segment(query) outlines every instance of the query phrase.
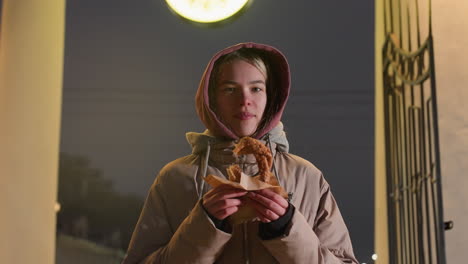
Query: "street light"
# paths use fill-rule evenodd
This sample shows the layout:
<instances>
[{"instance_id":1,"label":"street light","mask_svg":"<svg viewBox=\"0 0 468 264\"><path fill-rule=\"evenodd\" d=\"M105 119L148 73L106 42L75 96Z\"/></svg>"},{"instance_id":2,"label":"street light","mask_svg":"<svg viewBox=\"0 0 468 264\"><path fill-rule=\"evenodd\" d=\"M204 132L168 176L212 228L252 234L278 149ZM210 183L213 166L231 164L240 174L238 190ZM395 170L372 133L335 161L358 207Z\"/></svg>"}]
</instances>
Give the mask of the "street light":
<instances>
[{"instance_id":1,"label":"street light","mask_svg":"<svg viewBox=\"0 0 468 264\"><path fill-rule=\"evenodd\" d=\"M182 17L191 21L199 23L208 24L216 23L231 17L243 9L247 4L250 0L165 0L169 6L174 12Z\"/></svg>"}]
</instances>

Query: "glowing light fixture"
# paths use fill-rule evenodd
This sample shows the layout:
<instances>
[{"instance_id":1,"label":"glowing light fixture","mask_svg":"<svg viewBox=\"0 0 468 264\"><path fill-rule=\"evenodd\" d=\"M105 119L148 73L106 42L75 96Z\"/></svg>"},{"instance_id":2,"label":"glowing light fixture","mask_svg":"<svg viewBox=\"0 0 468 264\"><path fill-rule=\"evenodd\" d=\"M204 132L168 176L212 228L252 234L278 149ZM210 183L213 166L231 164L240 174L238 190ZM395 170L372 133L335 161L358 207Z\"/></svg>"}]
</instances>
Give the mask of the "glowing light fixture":
<instances>
[{"instance_id":1,"label":"glowing light fixture","mask_svg":"<svg viewBox=\"0 0 468 264\"><path fill-rule=\"evenodd\" d=\"M57 202L55 202L54 207L55 212L58 213L61 209L61 204Z\"/></svg>"},{"instance_id":2,"label":"glowing light fixture","mask_svg":"<svg viewBox=\"0 0 468 264\"><path fill-rule=\"evenodd\" d=\"M222 20L226 19L232 16L241 10L250 0L166 0L167 4L169 5L172 10L181 16L189 20L201 23L211 23L218 22Z\"/></svg>"}]
</instances>

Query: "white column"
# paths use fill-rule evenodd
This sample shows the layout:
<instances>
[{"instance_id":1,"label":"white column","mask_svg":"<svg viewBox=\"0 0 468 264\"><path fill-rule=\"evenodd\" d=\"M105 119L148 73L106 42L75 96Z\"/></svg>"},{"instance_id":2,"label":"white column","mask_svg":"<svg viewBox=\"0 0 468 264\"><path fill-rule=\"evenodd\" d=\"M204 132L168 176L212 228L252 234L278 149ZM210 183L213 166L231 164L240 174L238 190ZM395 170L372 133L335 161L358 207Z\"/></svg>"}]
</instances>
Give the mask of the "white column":
<instances>
[{"instance_id":1,"label":"white column","mask_svg":"<svg viewBox=\"0 0 468 264\"><path fill-rule=\"evenodd\" d=\"M375 162L375 218L374 227L375 231L374 236L375 252L378 257L375 263L382 264L386 264L389 262L388 255L388 243L387 210L386 187L385 151L384 130L384 114L383 91L382 68L382 49L385 38L383 6L383 0L376 0L375 3Z\"/></svg>"},{"instance_id":2,"label":"white column","mask_svg":"<svg viewBox=\"0 0 468 264\"><path fill-rule=\"evenodd\" d=\"M55 251L55 213L54 206L57 194L57 181L63 64L65 17L65 0L3 0L0 37L0 235L0 263L54 263Z\"/></svg>"}]
</instances>

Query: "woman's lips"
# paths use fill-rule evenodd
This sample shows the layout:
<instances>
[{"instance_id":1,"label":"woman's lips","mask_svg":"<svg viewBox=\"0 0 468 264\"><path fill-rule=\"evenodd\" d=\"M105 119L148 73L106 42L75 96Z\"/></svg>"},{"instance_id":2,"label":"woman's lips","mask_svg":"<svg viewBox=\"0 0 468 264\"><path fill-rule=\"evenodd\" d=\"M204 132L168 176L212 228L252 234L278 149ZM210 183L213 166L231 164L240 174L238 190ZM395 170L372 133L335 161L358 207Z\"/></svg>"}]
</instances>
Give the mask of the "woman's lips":
<instances>
[{"instance_id":1,"label":"woman's lips","mask_svg":"<svg viewBox=\"0 0 468 264\"><path fill-rule=\"evenodd\" d=\"M242 112L240 113L235 115L235 118L242 120L247 120L253 118L255 115L251 113L247 112Z\"/></svg>"}]
</instances>

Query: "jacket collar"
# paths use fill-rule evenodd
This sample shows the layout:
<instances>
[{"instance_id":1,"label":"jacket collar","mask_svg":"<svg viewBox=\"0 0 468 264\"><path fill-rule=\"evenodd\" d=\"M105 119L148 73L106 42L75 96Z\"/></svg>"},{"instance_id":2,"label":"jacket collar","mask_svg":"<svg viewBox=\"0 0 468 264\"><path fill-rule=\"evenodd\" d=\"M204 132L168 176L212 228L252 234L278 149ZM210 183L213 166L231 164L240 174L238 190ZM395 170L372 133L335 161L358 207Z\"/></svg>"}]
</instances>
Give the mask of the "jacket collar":
<instances>
[{"instance_id":1,"label":"jacket collar","mask_svg":"<svg viewBox=\"0 0 468 264\"><path fill-rule=\"evenodd\" d=\"M198 155L203 155L206 151L209 144L210 146L210 155L209 160L215 162L216 164L229 165L237 163L237 164L256 163L255 157L252 155L248 155L238 156L234 155L233 150L238 140L228 139L214 136L209 130L206 130L202 133L190 132L186 133L186 139L192 147L192 153ZM275 155L276 151L283 152L288 152L289 148L289 144L287 140L286 135L283 129L283 125L280 121L277 126L263 136L263 137L259 140L265 144L269 141L271 145L272 154Z\"/></svg>"}]
</instances>

